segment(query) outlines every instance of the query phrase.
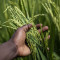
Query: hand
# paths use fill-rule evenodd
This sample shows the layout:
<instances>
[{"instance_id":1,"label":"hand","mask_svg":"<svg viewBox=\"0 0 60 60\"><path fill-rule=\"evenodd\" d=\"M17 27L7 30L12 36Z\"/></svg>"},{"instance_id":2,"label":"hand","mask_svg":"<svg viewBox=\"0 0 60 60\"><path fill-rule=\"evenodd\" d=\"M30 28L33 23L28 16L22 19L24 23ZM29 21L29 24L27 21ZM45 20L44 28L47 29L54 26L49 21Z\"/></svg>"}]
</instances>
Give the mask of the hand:
<instances>
[{"instance_id":1,"label":"hand","mask_svg":"<svg viewBox=\"0 0 60 60\"><path fill-rule=\"evenodd\" d=\"M31 53L29 48L25 43L26 36L26 32L32 27L32 24L27 24L29 25L22 26L22 27L17 29L17 30L12 37L11 40L13 40L17 47L17 52L19 56L26 56L30 54Z\"/></svg>"},{"instance_id":2,"label":"hand","mask_svg":"<svg viewBox=\"0 0 60 60\"><path fill-rule=\"evenodd\" d=\"M25 43L26 37L26 33L31 27L32 29L32 24L27 24L29 25L26 25L22 27L17 29L17 30L12 37L11 40L13 40L17 47L17 52L19 56L26 56L30 54L31 53L29 48ZM40 33L41 33L40 26L41 25L42 27L42 24L37 24L36 26L39 32ZM43 27L42 31L43 29L43 32L47 30L48 30L48 26L44 26L46 27ZM48 38L50 38L49 35Z\"/></svg>"},{"instance_id":3,"label":"hand","mask_svg":"<svg viewBox=\"0 0 60 60\"><path fill-rule=\"evenodd\" d=\"M39 33L41 34L41 32L40 25L41 25L42 28L42 24L38 24L36 26ZM42 29L42 32L44 32L48 30L48 26L44 26ZM50 39L50 35L48 35L48 39ZM45 41L45 38L44 39Z\"/></svg>"}]
</instances>

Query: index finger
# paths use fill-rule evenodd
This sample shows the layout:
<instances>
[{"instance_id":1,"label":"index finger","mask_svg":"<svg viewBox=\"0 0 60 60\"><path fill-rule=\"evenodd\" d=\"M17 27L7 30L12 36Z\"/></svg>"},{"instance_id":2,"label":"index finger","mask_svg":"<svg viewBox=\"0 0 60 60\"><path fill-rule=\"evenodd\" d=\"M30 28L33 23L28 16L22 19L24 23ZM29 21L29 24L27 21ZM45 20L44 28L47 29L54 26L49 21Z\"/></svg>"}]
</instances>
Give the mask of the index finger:
<instances>
[{"instance_id":1,"label":"index finger","mask_svg":"<svg viewBox=\"0 0 60 60\"><path fill-rule=\"evenodd\" d=\"M42 24L37 24L36 27L38 29L40 29L40 25L42 28Z\"/></svg>"}]
</instances>

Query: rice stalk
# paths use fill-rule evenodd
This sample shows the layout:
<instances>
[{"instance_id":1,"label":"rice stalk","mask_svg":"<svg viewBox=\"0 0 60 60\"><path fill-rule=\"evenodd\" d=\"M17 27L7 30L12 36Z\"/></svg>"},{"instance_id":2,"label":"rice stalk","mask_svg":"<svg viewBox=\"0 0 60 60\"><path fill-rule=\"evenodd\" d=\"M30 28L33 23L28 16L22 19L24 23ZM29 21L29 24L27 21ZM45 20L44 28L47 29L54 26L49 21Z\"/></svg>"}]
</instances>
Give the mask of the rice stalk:
<instances>
[{"instance_id":1,"label":"rice stalk","mask_svg":"<svg viewBox=\"0 0 60 60\"><path fill-rule=\"evenodd\" d=\"M23 58L23 57L15 59L17 60L21 60L19 59L24 60L34 60L34 56L36 60L55 60L53 59L57 60L59 59L54 59L58 56L55 56L53 52L57 52L58 51L58 55L60 50L58 50L57 45L58 46L60 45L58 44L57 44L59 40L57 36L57 33L60 39L60 29L59 26L60 28L60 9L59 0L56 1L56 0L51 1L53 0L14 0L13 1L11 0L9 3L8 2L8 0L5 1L6 0L3 1L3 2L6 1L5 2L4 4L1 3L2 5L0 6L3 6L4 5L5 8L6 8L6 5L12 5L10 6L8 6L8 7L5 11L4 13L7 21L5 21L5 17L4 19L3 15L0 15L0 19L2 23L0 24L1 28L0 29L2 29L2 27L9 27L5 29L7 30L7 31L5 35L10 32L12 33L13 32L8 30L12 30L10 29L15 30L20 27L26 24L32 23L34 27L34 28L31 29L27 34L27 41L29 44L28 45L33 53L31 54L31 58L27 57ZM47 38L47 34L48 36L49 32L46 33L46 41L44 40L44 36L45 37L43 33L41 32L43 34L38 36L38 37L34 35L38 35L37 34L36 30L37 31L35 24L39 23L43 23L43 25L48 25L51 32L50 31L51 36L51 40L48 40ZM5 30L4 28L4 31L2 31L2 34L0 30L0 36L1 34L0 39L0 43L5 42L5 39L7 42L8 39L3 37L5 36L3 35ZM2 10L1 8L0 13L3 11L4 11L4 9ZM11 36L11 34L6 35L9 36L7 35ZM56 40L58 41L54 42L56 38ZM5 3L6 3L7 3L9 4L6 4L5 6ZM56 43L55 45L54 47L54 43ZM19 2L17 3L16 1L17 1ZM31 33L33 33L33 37L32 34ZM30 40L31 41L28 40L29 38ZM50 43L47 42L51 41L50 42ZM33 49L34 47L35 51ZM18 3L19 3L19 7L18 4ZM30 31L33 30L35 31ZM41 30L42 32L42 29Z\"/></svg>"},{"instance_id":2,"label":"rice stalk","mask_svg":"<svg viewBox=\"0 0 60 60\"><path fill-rule=\"evenodd\" d=\"M3 23L4 24L8 22L11 25L10 27L11 27L12 29L16 29L14 28L14 25L11 24L10 23L13 23L16 24L17 27L21 26L20 27L26 24L30 24L31 23L33 24L33 26L35 26L35 27L31 28L31 30L27 33L27 43L28 43L28 45L30 47L33 57L34 60L36 60L37 46L41 47L41 44L40 44L40 35L37 30L36 27L33 21L31 22L31 20L28 20L24 15L15 5L13 9L11 6L7 9L11 15L11 17L12 18L11 21L7 21ZM6 26L6 27L9 27L9 26ZM9 19L10 20L10 19ZM4 25L3 25L4 26ZM12 26L12 27L11 26Z\"/></svg>"}]
</instances>

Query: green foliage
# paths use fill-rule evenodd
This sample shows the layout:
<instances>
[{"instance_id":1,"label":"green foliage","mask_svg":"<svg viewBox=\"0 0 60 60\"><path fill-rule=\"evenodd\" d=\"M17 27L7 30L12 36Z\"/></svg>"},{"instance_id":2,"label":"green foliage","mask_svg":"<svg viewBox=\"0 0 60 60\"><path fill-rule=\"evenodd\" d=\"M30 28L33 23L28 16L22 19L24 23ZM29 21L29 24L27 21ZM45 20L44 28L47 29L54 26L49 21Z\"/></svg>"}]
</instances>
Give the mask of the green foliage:
<instances>
[{"instance_id":1,"label":"green foliage","mask_svg":"<svg viewBox=\"0 0 60 60\"><path fill-rule=\"evenodd\" d=\"M0 17L0 22L1 20L0 25L0 36L1 34L0 39L0 43L2 43L8 40L9 40L13 33L17 28L22 26L26 24L32 23L34 27L35 28L31 28L31 29L27 34L27 41L28 45L30 48L32 52L32 54L28 56L23 58L24 57L17 58L14 60L59 60L60 58L58 55L60 55L60 49L59 44L60 46L59 42L60 44L60 23L59 25L60 21L60 6L59 8L60 4L60 1L58 0L57 1L55 0L51 1L53 0L41 0L43 1L39 0L8 0L10 1L6 0L1 0L0 2L1 2ZM41 35L39 34L36 28L35 24L36 24L40 23L38 24L42 23L43 25L43 26L48 25L49 27L49 31L45 33L42 33L42 26L41 28ZM48 39L48 36L50 32L51 37L49 41ZM46 37L45 39L44 41L44 37ZM7 39L6 37L7 35Z\"/></svg>"}]
</instances>

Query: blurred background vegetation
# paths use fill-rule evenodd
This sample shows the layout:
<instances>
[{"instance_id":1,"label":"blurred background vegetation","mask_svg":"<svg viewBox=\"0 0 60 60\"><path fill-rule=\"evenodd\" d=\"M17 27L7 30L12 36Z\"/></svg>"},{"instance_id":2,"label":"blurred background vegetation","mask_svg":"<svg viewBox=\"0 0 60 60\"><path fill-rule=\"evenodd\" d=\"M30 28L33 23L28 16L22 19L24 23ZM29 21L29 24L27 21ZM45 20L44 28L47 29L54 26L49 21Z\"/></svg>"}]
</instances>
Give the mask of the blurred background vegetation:
<instances>
[{"instance_id":1,"label":"blurred background vegetation","mask_svg":"<svg viewBox=\"0 0 60 60\"><path fill-rule=\"evenodd\" d=\"M49 26L50 33L51 37L49 41L49 49L50 47L49 56L50 56L49 60L60 60L60 0L0 0L0 44L4 43L5 41L9 40L14 32L14 30L10 28L5 27L1 27L2 23L8 20L9 18L9 16L6 11L5 14L4 12L6 9L8 4L9 5L14 6L14 5L18 7L24 14L26 17L27 18L29 19L29 17L32 17L38 14L45 14L45 16L38 16L38 17L34 19L34 23L37 24L38 24L42 23L44 27L45 25ZM24 60L30 60L28 59L33 60L31 56L30 57L28 56L29 57L24 57ZM19 60L19 58L16 59ZM23 60L22 58L21 60Z\"/></svg>"}]
</instances>

